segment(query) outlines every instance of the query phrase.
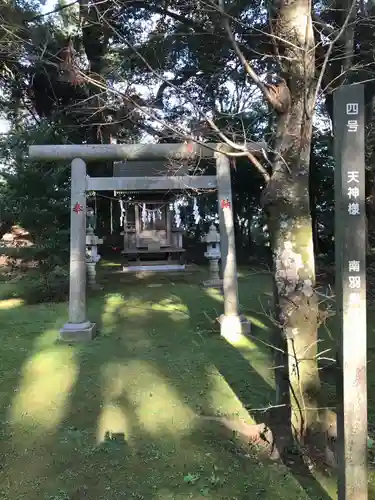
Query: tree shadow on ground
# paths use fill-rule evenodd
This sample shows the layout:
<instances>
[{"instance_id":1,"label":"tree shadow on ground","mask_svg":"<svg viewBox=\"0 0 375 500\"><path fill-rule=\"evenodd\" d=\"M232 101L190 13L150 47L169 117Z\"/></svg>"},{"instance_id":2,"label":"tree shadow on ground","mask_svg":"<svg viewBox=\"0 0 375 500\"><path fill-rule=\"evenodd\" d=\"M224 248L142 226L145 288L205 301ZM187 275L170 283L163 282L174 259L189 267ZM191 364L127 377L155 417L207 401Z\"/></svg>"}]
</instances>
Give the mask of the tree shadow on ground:
<instances>
[{"instance_id":1,"label":"tree shadow on ground","mask_svg":"<svg viewBox=\"0 0 375 500\"><path fill-rule=\"evenodd\" d=\"M27 498L27 496L17 495L17 491L23 490L23 474L26 470L31 476L39 470L43 463L47 464L49 460L48 456L41 457L41 461L34 462L32 455L28 455L29 448L37 442L39 447L44 448L53 439L50 432L41 429L37 423L29 420L27 409L30 405L35 407L37 398L48 398L48 394L32 393L29 404L25 404L25 395L28 389L27 380L39 367L49 360L41 355L35 364L32 358L43 350L42 346L45 339L40 335L44 333L56 335L56 325L63 321L66 313L66 304L54 307L49 304L37 306L24 306L19 298L9 300L0 300L1 342L2 389L0 393L0 425L1 447L0 483L2 487L2 496L7 499L5 491L6 487L14 488L15 492L10 494L8 498ZM18 475L14 476L9 473L17 461ZM27 489L24 489L26 495Z\"/></svg>"},{"instance_id":2,"label":"tree shadow on ground","mask_svg":"<svg viewBox=\"0 0 375 500\"><path fill-rule=\"evenodd\" d=\"M66 304L25 307L19 348L24 349L24 356L8 366L14 368L12 378L13 395L7 389L2 432L3 448L6 452L6 463L0 474L3 498L54 499L145 498L155 500L173 498L231 498L246 499L255 492L255 498L289 498L300 494L292 478L285 478L283 470L272 465L263 468L256 457L243 458L235 456L218 438L199 431L197 440L193 435L199 425L196 418L198 412L213 413L219 409L229 412L241 412L241 404L234 398L222 377L207 360L186 308L170 285L158 287L126 287L119 293L98 296L90 300L89 318L98 320L101 334L90 344L75 346L55 344L56 330L66 319ZM193 285L190 292L197 299L196 306L202 306L203 294ZM30 319L36 320L35 328L30 328ZM11 326L5 320L2 326Z\"/></svg>"},{"instance_id":3,"label":"tree shadow on ground","mask_svg":"<svg viewBox=\"0 0 375 500\"><path fill-rule=\"evenodd\" d=\"M257 482L260 483L259 498L275 494L270 484L265 484L260 472L254 478L254 467L260 463L250 458L239 467L240 458L234 458L232 452L217 437L205 436L202 430L198 431L197 439L191 439L197 412L211 413L217 410L217 405L212 399L212 393L219 392L208 375L207 359L201 344L194 335L189 315L184 312L177 318L173 311L184 305L179 292L171 293L170 287L158 289L158 305L168 304L169 333L165 335L165 312L155 310L155 304L147 305L147 301L154 302L155 292L144 289L142 294L143 314L133 314L121 307L110 311L111 325L109 329L102 325L101 349L100 353L93 345L87 348L81 362L81 375L87 370L80 380L91 380L93 367L103 363L103 351L108 339L106 364L112 364L115 373L110 378L119 380L126 378L130 380L135 376L146 379L144 384L139 380L134 390L120 388L110 397L111 405L117 405L117 409L131 417L133 439L129 439L129 451L134 450L131 458L150 455L150 446L167 461L178 447L181 461L179 465L180 474L176 476L172 471L170 489L176 496L178 491L185 490L186 496L194 490L196 495L210 496L211 492L218 498L226 498L234 493L237 498L248 498L249 490L257 489ZM171 432L172 422L168 419L163 423L158 416L161 412L174 415L174 427L178 428L176 433ZM80 395L74 405L75 411L68 420L78 429L77 407L81 400ZM163 380L165 397L157 397L157 379ZM202 294L195 289L193 295L196 306L202 306ZM139 295L139 289L126 294L128 304ZM126 318L127 332L123 335L120 328ZM153 470L156 482L160 480L158 470ZM151 499L152 489L150 485L146 497ZM240 411L242 406L238 401L234 409ZM242 475L244 467L246 471L246 484ZM281 470L268 471L279 476ZM102 394L97 399L102 401L106 397ZM129 491L134 491L136 485L132 484ZM183 474L186 481L181 483ZM97 379L96 388L101 383ZM95 351L98 357L95 363ZM159 427L160 436L155 427Z\"/></svg>"},{"instance_id":4,"label":"tree shadow on ground","mask_svg":"<svg viewBox=\"0 0 375 500\"><path fill-rule=\"evenodd\" d=\"M272 389L265 380L265 372L257 373L247 358L269 355L256 347L241 354L211 330L215 318L221 311L223 305L198 286L201 275L192 276L119 277L108 281L106 290L90 298L89 318L98 322L100 334L93 342L80 346L55 346L50 333L41 335L49 327L54 335L66 319L66 305L27 308L29 320L35 326L25 328L25 317L20 336L16 361L9 361L11 383L4 394L3 433L3 449L8 450L6 465L0 473L0 482L5 485L4 498L17 498L61 500L68 499L145 498L149 500L197 498L224 499L273 498L328 498L312 488L303 491L280 463L270 463L203 425L196 415L231 415L248 418L244 405L254 410L272 402ZM32 369L23 370L23 378L30 377L27 394L39 394L39 413L35 411L36 402L29 399L29 415L12 424L9 409L16 410L15 395L26 388L20 381L21 364L28 366L31 356L36 356ZM53 416L55 407L47 405L50 387L39 385L57 371L61 373L55 384L55 393L65 393L64 411L53 424L40 413L40 408L48 408ZM61 357L52 362L51 352ZM12 315L3 324L10 326ZM255 418L259 421L259 413L253 411Z\"/></svg>"},{"instance_id":5,"label":"tree shadow on ground","mask_svg":"<svg viewBox=\"0 0 375 500\"><path fill-rule=\"evenodd\" d=\"M272 378L270 371L272 365L271 350L265 347L264 341L269 342L266 333L270 325L264 324L264 316L252 313L252 326L250 348L246 343L241 347L234 347L217 333L213 336L205 351L210 360L214 363L229 385L257 424L264 423L271 431L276 440L275 445L282 447L283 433L288 433L288 425L280 426L280 416L273 416L281 410L277 409L271 412L269 410L275 397L274 390L268 381ZM330 497L313 475L309 466L296 455L292 457L284 457L283 462L308 494L314 498L329 499ZM183 297L188 306L188 297ZM264 326L258 328L256 324ZM263 369L260 369L263 361ZM258 356L258 360L253 358Z\"/></svg>"}]
</instances>

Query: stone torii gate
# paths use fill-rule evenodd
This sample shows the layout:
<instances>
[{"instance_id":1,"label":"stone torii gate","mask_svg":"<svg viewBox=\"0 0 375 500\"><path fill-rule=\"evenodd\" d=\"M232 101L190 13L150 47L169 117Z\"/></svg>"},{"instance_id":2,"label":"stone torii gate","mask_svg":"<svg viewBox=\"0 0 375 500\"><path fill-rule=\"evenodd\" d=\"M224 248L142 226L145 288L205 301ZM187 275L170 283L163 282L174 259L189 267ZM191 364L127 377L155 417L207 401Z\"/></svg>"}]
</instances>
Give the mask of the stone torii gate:
<instances>
[{"instance_id":1,"label":"stone torii gate","mask_svg":"<svg viewBox=\"0 0 375 500\"><path fill-rule=\"evenodd\" d=\"M60 331L60 339L71 342L75 341L92 340L97 326L87 318L86 295L86 265L85 261L86 245L86 190L125 190L124 179L118 177L92 178L86 174L86 161L156 160L171 159L181 160L185 159L216 158L216 176L188 176L148 179L149 182L157 182L160 189L197 188L217 187L218 196L222 259L221 264L224 293L224 313L221 317L220 328L222 335L242 333L245 324L239 313L236 259L231 183L230 160L226 153L231 149L222 144L208 143L204 145L193 143L183 144L79 145L34 145L29 148L29 159L44 161L71 160L71 213L69 315L68 321ZM258 153L266 147L264 143L248 143L249 152ZM131 178L126 178L127 184Z\"/></svg>"}]
</instances>

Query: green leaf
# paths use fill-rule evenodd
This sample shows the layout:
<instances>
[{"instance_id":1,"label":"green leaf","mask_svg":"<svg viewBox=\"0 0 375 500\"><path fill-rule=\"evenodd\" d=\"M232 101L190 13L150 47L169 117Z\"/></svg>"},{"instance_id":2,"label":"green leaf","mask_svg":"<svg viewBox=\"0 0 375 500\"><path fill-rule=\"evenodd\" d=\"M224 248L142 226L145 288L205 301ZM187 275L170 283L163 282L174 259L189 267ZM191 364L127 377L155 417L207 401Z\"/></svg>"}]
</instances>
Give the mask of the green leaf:
<instances>
[{"instance_id":1,"label":"green leaf","mask_svg":"<svg viewBox=\"0 0 375 500\"><path fill-rule=\"evenodd\" d=\"M199 474L194 474L188 473L188 474L184 476L184 482L190 484L195 484L199 479L200 478Z\"/></svg>"}]
</instances>

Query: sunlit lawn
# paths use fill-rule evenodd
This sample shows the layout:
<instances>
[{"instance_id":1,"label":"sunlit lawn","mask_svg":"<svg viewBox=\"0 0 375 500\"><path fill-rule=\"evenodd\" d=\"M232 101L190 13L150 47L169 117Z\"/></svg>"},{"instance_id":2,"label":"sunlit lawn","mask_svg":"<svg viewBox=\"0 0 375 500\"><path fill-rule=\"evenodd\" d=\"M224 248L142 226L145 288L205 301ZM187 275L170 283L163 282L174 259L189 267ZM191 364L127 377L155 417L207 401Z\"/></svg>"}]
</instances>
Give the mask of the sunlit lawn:
<instances>
[{"instance_id":1,"label":"sunlit lawn","mask_svg":"<svg viewBox=\"0 0 375 500\"><path fill-rule=\"evenodd\" d=\"M265 275L244 272L240 284L241 304L253 323L254 340L245 339L234 345L218 336L215 317L222 312L221 295L201 289L198 275L174 276L156 275L145 279L117 275L106 282L104 291L89 299L89 318L98 322L100 334L92 343L79 346L57 344L58 329L66 320L67 304L24 305L18 298L0 301L1 347L0 365L2 374L0 394L1 446L0 481L0 499L91 499L235 499L335 499L334 479L328 475L308 478L295 477L283 466L275 462L261 461L253 450L240 449L198 419L195 415L223 415L239 417L252 423L252 416L262 421L261 411L246 411L265 407L273 401L273 384L268 351L259 340L268 340L268 324L266 315L270 279Z\"/></svg>"}]
</instances>

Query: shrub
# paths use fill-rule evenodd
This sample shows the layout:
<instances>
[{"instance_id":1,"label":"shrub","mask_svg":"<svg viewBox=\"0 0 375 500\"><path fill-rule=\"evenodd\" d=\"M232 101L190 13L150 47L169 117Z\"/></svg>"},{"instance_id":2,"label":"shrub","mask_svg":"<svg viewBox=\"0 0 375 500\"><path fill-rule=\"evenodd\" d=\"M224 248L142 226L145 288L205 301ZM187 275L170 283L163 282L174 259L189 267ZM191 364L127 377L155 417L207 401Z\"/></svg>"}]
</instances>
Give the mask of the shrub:
<instances>
[{"instance_id":1,"label":"shrub","mask_svg":"<svg viewBox=\"0 0 375 500\"><path fill-rule=\"evenodd\" d=\"M55 266L55 267L35 273L31 273L22 280L22 296L28 304L32 304L54 302L59 302L67 300L69 292L69 273L67 269L60 266Z\"/></svg>"}]
</instances>

